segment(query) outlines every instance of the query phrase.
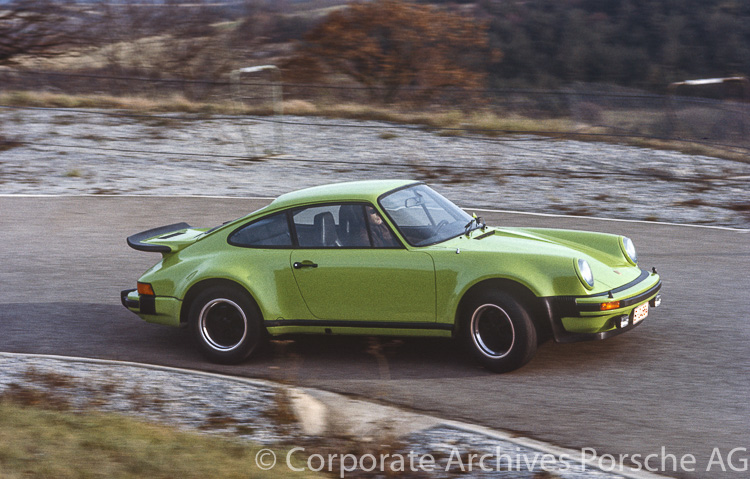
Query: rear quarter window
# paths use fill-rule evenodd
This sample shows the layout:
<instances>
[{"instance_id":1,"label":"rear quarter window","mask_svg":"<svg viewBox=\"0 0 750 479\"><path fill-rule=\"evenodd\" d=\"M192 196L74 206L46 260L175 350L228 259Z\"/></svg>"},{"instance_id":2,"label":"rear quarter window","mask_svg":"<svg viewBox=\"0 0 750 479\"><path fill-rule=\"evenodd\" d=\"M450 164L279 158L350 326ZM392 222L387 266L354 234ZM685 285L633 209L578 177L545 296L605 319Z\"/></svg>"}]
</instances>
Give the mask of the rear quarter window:
<instances>
[{"instance_id":1,"label":"rear quarter window","mask_svg":"<svg viewBox=\"0 0 750 479\"><path fill-rule=\"evenodd\" d=\"M228 242L234 246L251 247L292 247L292 240L286 213L278 213L253 222L242 227L234 231L228 238Z\"/></svg>"}]
</instances>

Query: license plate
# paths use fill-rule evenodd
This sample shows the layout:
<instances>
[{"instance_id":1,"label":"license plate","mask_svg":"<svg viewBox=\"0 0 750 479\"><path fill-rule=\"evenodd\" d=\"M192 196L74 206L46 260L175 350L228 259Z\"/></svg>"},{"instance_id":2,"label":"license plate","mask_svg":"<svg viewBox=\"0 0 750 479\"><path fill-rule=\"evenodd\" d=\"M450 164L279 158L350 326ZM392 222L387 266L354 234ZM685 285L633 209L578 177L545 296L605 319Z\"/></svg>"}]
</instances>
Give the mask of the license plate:
<instances>
[{"instance_id":1,"label":"license plate","mask_svg":"<svg viewBox=\"0 0 750 479\"><path fill-rule=\"evenodd\" d=\"M634 309L633 314L633 322L634 324L638 323L644 319L648 316L649 308L649 303L645 303Z\"/></svg>"}]
</instances>

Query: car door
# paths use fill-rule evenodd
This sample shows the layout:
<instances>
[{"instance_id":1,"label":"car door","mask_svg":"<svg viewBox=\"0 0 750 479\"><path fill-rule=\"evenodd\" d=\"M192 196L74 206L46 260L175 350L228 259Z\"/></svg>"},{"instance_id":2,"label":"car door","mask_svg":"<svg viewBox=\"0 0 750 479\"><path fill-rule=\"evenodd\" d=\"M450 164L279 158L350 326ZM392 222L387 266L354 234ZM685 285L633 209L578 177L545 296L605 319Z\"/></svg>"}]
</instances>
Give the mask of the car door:
<instances>
[{"instance_id":1,"label":"car door","mask_svg":"<svg viewBox=\"0 0 750 479\"><path fill-rule=\"evenodd\" d=\"M228 235L227 243L238 248L231 251L231 263L230 270L253 292L254 298L264 312L265 320L270 321L286 318L309 319L311 315L298 290L293 273L289 269L289 259L293 249L293 241L286 211L268 215L250 222L238 228Z\"/></svg>"},{"instance_id":2,"label":"car door","mask_svg":"<svg viewBox=\"0 0 750 479\"><path fill-rule=\"evenodd\" d=\"M290 265L301 294L311 313L320 320L339 320L398 323L435 322L435 275L433 259L428 254L405 249L371 204L331 204L297 209L291 213L298 246L291 252Z\"/></svg>"}]
</instances>

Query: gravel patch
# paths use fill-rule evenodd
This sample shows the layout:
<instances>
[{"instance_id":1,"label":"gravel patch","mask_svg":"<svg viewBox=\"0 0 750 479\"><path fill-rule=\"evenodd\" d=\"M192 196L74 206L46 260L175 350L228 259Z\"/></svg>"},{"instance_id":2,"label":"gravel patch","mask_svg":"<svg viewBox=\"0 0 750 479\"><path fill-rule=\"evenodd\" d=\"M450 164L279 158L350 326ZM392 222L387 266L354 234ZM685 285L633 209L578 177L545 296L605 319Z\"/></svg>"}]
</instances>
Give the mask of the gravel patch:
<instances>
[{"instance_id":1,"label":"gravel patch","mask_svg":"<svg viewBox=\"0 0 750 479\"><path fill-rule=\"evenodd\" d=\"M106 111L0 110L0 131L10 146L0 153L0 194L107 194L253 196L273 197L294 189L339 181L379 178L409 178L425 180L464 208L486 208L750 228L750 163L627 146L520 135L509 137L448 136L422 127L376 122L284 116L282 128L271 118L220 117L190 120L178 115L133 118Z\"/></svg>"},{"instance_id":2,"label":"gravel patch","mask_svg":"<svg viewBox=\"0 0 750 479\"><path fill-rule=\"evenodd\" d=\"M54 403L62 404L74 410L94 410L130 415L146 421L167 424L183 429L229 434L261 444L271 444L285 441L288 437L300 434L296 424L282 424L274 418L277 396L284 392L275 385L233 380L229 377L222 378L126 365L109 365L92 362L68 361L35 357L0 355L0 393L16 397L25 388Z\"/></svg>"}]
</instances>

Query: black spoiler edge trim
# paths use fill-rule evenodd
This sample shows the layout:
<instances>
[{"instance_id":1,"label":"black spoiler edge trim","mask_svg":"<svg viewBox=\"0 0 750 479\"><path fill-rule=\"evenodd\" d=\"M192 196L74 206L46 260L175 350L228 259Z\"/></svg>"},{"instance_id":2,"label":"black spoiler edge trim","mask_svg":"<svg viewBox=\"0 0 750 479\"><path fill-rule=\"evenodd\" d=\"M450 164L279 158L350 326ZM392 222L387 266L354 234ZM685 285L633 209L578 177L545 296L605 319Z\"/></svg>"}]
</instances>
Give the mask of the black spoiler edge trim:
<instances>
[{"instance_id":1,"label":"black spoiler edge trim","mask_svg":"<svg viewBox=\"0 0 750 479\"><path fill-rule=\"evenodd\" d=\"M141 251L165 253L170 253L172 249L164 245L158 245L143 243L142 241L179 230L191 228L191 226L184 222L163 226L148 230L132 235L127 238L127 244L132 248Z\"/></svg>"}]
</instances>

